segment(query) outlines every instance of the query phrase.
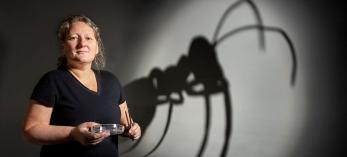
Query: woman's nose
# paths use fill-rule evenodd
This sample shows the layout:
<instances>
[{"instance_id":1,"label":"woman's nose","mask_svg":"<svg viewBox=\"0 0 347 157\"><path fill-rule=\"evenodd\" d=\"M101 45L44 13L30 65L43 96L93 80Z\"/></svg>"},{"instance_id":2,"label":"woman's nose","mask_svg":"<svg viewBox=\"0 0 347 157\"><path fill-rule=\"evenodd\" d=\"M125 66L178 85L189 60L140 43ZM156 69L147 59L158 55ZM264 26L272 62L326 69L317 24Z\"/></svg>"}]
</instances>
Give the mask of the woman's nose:
<instances>
[{"instance_id":1,"label":"woman's nose","mask_svg":"<svg viewBox=\"0 0 347 157\"><path fill-rule=\"evenodd\" d=\"M77 47L78 45L78 49L79 48L86 46L86 39L80 38L79 37L78 43Z\"/></svg>"}]
</instances>

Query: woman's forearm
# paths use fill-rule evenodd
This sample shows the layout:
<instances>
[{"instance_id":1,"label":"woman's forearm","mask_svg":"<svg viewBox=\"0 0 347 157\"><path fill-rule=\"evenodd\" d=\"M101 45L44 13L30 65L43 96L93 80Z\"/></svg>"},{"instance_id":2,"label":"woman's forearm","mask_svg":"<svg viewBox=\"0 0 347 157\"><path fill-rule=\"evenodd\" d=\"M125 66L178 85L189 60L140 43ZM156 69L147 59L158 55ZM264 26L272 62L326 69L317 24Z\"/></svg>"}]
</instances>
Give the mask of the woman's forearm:
<instances>
[{"instance_id":1,"label":"woman's forearm","mask_svg":"<svg viewBox=\"0 0 347 157\"><path fill-rule=\"evenodd\" d=\"M69 141L73 139L71 136L71 131L75 128L71 126L58 126L43 124L37 124L30 127L26 128L23 129L23 131L24 135L27 140L32 143L40 144L44 145L55 144L63 143Z\"/></svg>"}]
</instances>

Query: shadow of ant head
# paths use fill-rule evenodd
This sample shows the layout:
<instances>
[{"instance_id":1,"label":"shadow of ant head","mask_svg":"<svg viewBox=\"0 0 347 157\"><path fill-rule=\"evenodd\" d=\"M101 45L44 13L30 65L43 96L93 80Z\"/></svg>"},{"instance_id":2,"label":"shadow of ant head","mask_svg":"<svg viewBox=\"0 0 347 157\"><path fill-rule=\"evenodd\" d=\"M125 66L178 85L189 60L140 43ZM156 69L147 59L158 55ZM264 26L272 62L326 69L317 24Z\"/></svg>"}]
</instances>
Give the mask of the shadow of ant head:
<instances>
[{"instance_id":1,"label":"shadow of ant head","mask_svg":"<svg viewBox=\"0 0 347 157\"><path fill-rule=\"evenodd\" d=\"M188 79L188 85L186 89L187 93L191 95L200 95L205 94L203 95L221 92L226 86L226 80L224 77L223 71L218 60L215 45L211 43L203 36L196 36L192 41L189 49L188 58L188 67L191 73Z\"/></svg>"}]
</instances>

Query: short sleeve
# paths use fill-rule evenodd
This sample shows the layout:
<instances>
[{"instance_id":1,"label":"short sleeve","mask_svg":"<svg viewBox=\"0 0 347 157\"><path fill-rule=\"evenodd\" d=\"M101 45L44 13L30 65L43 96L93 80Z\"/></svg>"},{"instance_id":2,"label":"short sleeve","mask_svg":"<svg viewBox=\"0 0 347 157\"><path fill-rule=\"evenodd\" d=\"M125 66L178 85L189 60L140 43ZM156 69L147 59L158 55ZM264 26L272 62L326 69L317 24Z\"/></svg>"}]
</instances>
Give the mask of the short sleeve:
<instances>
[{"instance_id":1,"label":"short sleeve","mask_svg":"<svg viewBox=\"0 0 347 157\"><path fill-rule=\"evenodd\" d=\"M34 88L34 89L30 98L39 102L46 106L51 107L53 107L55 104L57 97L57 92L54 78L51 73L47 73L41 78Z\"/></svg>"}]
</instances>

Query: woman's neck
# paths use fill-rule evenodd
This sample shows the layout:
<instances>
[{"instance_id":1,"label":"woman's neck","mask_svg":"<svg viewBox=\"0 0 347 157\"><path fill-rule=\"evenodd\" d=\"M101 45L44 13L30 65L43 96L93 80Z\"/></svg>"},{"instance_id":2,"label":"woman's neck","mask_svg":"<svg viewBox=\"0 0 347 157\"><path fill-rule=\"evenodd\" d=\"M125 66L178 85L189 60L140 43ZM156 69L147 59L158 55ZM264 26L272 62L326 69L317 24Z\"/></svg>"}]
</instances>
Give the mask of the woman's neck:
<instances>
[{"instance_id":1,"label":"woman's neck","mask_svg":"<svg viewBox=\"0 0 347 157\"><path fill-rule=\"evenodd\" d=\"M80 79L89 78L93 73L94 75L93 69L92 71L91 65L75 65L67 64L67 66L66 66L68 70L69 71L78 78Z\"/></svg>"}]
</instances>

